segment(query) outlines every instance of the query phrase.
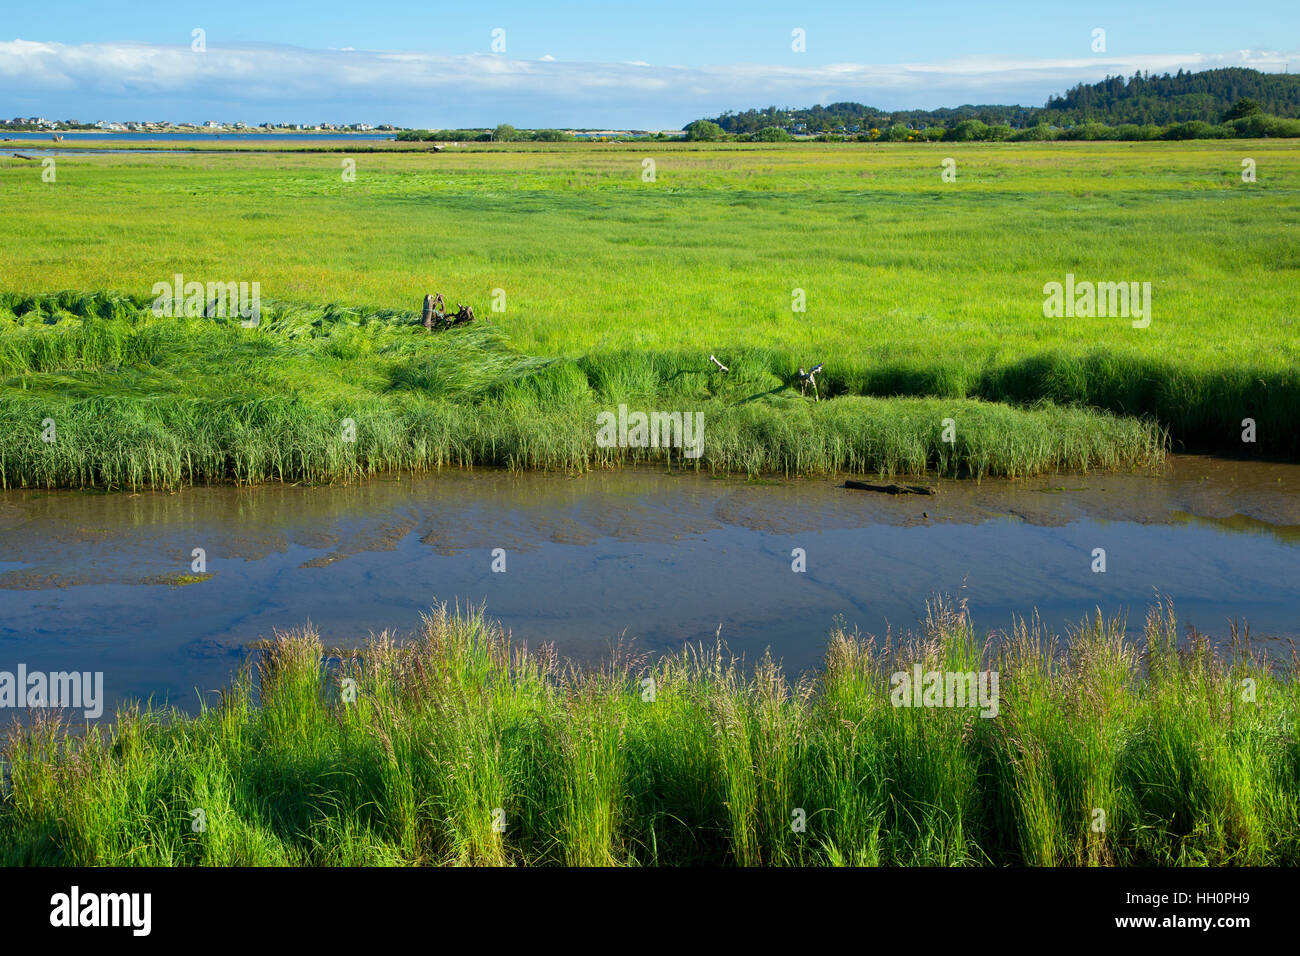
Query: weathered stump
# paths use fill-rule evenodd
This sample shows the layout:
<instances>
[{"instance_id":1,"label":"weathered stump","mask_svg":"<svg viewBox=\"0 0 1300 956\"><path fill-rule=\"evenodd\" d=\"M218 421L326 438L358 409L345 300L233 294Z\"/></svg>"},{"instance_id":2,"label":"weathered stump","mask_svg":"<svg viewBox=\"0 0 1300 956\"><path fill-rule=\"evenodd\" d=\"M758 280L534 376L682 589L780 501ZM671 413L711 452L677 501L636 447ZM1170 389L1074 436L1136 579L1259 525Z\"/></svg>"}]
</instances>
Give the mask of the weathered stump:
<instances>
[{"instance_id":1,"label":"weathered stump","mask_svg":"<svg viewBox=\"0 0 1300 956\"><path fill-rule=\"evenodd\" d=\"M423 308L423 325L426 330L432 331L436 325L444 323L446 319L444 312L445 308L441 293L437 294L429 294L425 296Z\"/></svg>"},{"instance_id":2,"label":"weathered stump","mask_svg":"<svg viewBox=\"0 0 1300 956\"><path fill-rule=\"evenodd\" d=\"M475 317L472 307L457 302L457 311L453 313L447 313L442 294L425 295L423 306L422 323L426 331L443 330L474 321Z\"/></svg>"}]
</instances>

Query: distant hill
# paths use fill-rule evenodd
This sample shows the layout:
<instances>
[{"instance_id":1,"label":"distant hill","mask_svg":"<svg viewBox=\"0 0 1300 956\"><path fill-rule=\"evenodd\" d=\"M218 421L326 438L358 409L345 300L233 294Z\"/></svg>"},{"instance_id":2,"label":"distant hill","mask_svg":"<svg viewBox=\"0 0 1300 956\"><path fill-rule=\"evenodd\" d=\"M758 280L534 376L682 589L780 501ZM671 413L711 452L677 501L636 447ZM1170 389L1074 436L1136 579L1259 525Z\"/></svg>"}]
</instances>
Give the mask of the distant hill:
<instances>
[{"instance_id":1,"label":"distant hill","mask_svg":"<svg viewBox=\"0 0 1300 956\"><path fill-rule=\"evenodd\" d=\"M1241 99L1253 100L1265 114L1291 118L1300 117L1300 74L1264 73L1253 69L1233 67L1197 72L1179 70L1177 74L1117 76L1092 84L1080 84L1060 96L1051 97L1043 108L996 105L969 105L931 110L886 111L857 103L845 102L802 109L769 107L709 118L730 133L752 133L772 125L794 132L814 133L887 127L896 124L951 127L964 120L975 119L991 125L1006 123L1017 129L1043 122L1063 127L1088 122L1116 125L1124 123L1164 125L1192 121L1216 123Z\"/></svg>"},{"instance_id":2,"label":"distant hill","mask_svg":"<svg viewBox=\"0 0 1300 956\"><path fill-rule=\"evenodd\" d=\"M1300 117L1300 75L1269 73L1243 68L1224 68L1200 72L1179 72L1175 75L1135 75L1128 79L1112 77L1095 84L1076 86L1062 96L1049 98L1040 119L1057 124L1096 121L1114 125L1119 123L1164 124L1198 120L1215 124L1236 103L1243 98L1253 100L1263 113L1290 118Z\"/></svg>"}]
</instances>

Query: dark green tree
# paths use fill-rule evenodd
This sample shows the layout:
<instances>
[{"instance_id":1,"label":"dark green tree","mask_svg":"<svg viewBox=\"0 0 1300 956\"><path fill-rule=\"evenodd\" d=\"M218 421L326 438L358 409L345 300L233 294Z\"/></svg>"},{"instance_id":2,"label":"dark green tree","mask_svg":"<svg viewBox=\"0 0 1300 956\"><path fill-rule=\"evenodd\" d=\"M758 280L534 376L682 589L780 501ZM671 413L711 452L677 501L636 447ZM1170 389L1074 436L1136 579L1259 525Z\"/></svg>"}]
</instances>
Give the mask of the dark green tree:
<instances>
[{"instance_id":1,"label":"dark green tree","mask_svg":"<svg viewBox=\"0 0 1300 956\"><path fill-rule=\"evenodd\" d=\"M1222 117L1223 121L1226 122L1262 113L1263 111L1259 104L1253 100L1246 98L1241 98Z\"/></svg>"},{"instance_id":2,"label":"dark green tree","mask_svg":"<svg viewBox=\"0 0 1300 956\"><path fill-rule=\"evenodd\" d=\"M716 141L722 139L724 131L720 125L708 120L697 120L685 126L686 139L692 141Z\"/></svg>"}]
</instances>

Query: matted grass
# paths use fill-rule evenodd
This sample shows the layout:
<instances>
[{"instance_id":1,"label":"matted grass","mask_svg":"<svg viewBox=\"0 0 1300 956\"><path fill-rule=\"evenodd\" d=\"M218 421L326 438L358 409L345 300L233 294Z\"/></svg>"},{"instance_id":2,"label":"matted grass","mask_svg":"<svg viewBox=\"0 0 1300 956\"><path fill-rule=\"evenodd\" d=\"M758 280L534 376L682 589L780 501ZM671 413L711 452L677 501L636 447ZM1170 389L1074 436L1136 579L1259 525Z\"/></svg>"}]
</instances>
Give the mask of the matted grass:
<instances>
[{"instance_id":1,"label":"matted grass","mask_svg":"<svg viewBox=\"0 0 1300 956\"><path fill-rule=\"evenodd\" d=\"M489 322L430 335L412 314L376 309L267 309L258 329L244 329L236 319L154 318L140 301L112 295L0 296L0 486L174 486L191 482L355 479L378 471L483 465L579 470L642 460L745 474L936 473L952 476L1022 476L1054 471L1151 467L1163 460L1167 438L1154 423L1050 403L1022 408L959 397L877 398L839 394L833 380L823 402L801 394L793 355L753 347L726 352L726 374L702 355L624 352L568 360L523 355L510 348L500 328ZM704 416L699 458L687 457L684 449L599 447L597 419L620 407Z\"/></svg>"},{"instance_id":2,"label":"matted grass","mask_svg":"<svg viewBox=\"0 0 1300 956\"><path fill-rule=\"evenodd\" d=\"M897 643L834 632L822 673L792 683L770 658L745 667L720 646L695 648L651 662L623 651L602 667L580 670L514 645L481 614L432 613L418 641L398 646L381 637L357 651L326 652L311 630L279 636L221 699L194 718L128 707L110 725L75 734L57 719L11 729L5 749L10 774L0 802L0 862L7 865L716 864L767 865L1267 865L1300 863L1300 694L1295 667L1279 674L1253 659L1242 642L1224 657L1197 640L1180 652L1172 607L1153 607L1140 644L1126 639L1123 621L1086 620L1063 648L1034 624L1019 624L993 644L978 635L963 610L934 604L924 633ZM999 713L986 718L970 707L899 707L890 702L891 674L917 664L936 671L998 671Z\"/></svg>"}]
</instances>

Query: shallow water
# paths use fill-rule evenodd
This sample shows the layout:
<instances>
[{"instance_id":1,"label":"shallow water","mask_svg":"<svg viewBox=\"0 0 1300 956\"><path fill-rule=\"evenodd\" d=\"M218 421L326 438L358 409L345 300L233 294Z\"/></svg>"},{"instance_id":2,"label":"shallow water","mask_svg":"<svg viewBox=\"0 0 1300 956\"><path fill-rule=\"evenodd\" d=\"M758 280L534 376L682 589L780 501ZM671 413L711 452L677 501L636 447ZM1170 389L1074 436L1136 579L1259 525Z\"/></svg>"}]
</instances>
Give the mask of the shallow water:
<instances>
[{"instance_id":1,"label":"shallow water","mask_svg":"<svg viewBox=\"0 0 1300 956\"><path fill-rule=\"evenodd\" d=\"M794 671L817 666L836 618L870 633L913 630L936 592L967 600L977 627L1000 629L1036 608L1047 625L1062 632L1096 607L1108 614L1126 612L1136 632L1157 590L1174 599L1181 622L1222 639L1231 616L1249 623L1256 646L1284 657L1300 627L1300 466L1181 457L1162 476L1061 476L1021 481L941 482L937 497L893 496L844 489L831 480L765 483L633 470L579 476L450 471L427 477L392 477L344 487L203 488L134 494L11 491L0 494L0 669L104 671L106 701L148 697L193 710L201 693L223 686L248 642L312 621L327 641L351 644L385 628L409 635L435 601L483 604L523 642L554 641L562 655L588 660L602 656L623 636L651 653L721 637L750 661L768 647ZM209 579L185 585L195 547L205 549ZM506 573L492 573L493 548L506 551ZM806 551L806 573L791 571L793 548ZM1106 550L1107 572L1091 571L1097 547Z\"/></svg>"}]
</instances>

